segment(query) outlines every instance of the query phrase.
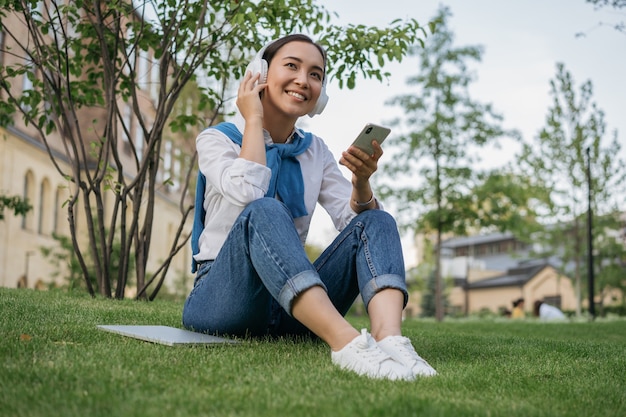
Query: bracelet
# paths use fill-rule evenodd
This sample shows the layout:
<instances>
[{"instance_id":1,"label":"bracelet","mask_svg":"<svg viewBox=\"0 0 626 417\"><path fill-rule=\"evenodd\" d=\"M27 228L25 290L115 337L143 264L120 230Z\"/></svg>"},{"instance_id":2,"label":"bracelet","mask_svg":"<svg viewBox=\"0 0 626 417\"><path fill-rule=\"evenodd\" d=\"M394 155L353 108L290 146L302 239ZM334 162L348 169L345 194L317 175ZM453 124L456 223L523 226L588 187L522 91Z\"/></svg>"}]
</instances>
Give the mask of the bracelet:
<instances>
[{"instance_id":1,"label":"bracelet","mask_svg":"<svg viewBox=\"0 0 626 417\"><path fill-rule=\"evenodd\" d=\"M359 207L364 207L369 205L375 200L373 192L372 195L370 199L367 202L361 203L355 200L353 200L355 204Z\"/></svg>"}]
</instances>

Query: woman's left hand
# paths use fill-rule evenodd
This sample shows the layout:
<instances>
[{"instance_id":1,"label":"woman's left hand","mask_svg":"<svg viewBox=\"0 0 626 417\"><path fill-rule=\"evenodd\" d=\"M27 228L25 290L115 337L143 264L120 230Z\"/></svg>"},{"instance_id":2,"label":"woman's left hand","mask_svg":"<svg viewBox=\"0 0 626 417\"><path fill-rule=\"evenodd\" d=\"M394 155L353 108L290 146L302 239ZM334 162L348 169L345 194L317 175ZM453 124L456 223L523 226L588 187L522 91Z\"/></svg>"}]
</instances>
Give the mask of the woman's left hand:
<instances>
[{"instance_id":1,"label":"woman's left hand","mask_svg":"<svg viewBox=\"0 0 626 417\"><path fill-rule=\"evenodd\" d=\"M373 146L374 152L371 156L364 151L354 146L350 146L347 150L343 152L339 162L341 164L348 168L353 174L357 182L367 182L373 173L376 172L378 165L378 161L383 153L381 146L375 141L373 141Z\"/></svg>"}]
</instances>

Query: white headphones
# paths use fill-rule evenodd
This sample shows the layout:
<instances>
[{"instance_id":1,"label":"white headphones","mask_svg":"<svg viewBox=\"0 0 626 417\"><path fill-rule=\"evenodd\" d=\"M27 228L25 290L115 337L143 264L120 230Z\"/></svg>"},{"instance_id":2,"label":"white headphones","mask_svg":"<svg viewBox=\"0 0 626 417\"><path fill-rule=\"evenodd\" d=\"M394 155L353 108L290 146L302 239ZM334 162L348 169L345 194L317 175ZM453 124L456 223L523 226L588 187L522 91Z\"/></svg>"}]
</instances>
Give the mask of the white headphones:
<instances>
[{"instance_id":1,"label":"white headphones","mask_svg":"<svg viewBox=\"0 0 626 417\"><path fill-rule=\"evenodd\" d=\"M272 44L275 41L272 41L259 50L251 62L247 65L246 72L250 71L253 75L257 73L261 74L259 81L260 83L264 83L267 81L268 63L263 57L263 55L268 46ZM308 113L309 117L312 117L318 114L321 114L328 102L329 97L326 92L326 84L327 78L325 73L324 75L320 95L312 111Z\"/></svg>"}]
</instances>

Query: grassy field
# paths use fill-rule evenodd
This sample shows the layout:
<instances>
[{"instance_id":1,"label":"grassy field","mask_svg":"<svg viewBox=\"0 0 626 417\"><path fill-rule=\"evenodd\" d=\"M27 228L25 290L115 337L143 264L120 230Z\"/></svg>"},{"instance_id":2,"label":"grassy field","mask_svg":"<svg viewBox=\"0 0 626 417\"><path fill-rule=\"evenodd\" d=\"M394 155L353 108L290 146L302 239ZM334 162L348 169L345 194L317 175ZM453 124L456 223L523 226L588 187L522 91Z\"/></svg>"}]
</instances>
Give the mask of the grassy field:
<instances>
[{"instance_id":1,"label":"grassy field","mask_svg":"<svg viewBox=\"0 0 626 417\"><path fill-rule=\"evenodd\" d=\"M397 382L369 380L337 369L331 363L328 349L322 342L266 341L245 341L238 346L171 347L144 342L96 330L96 324L158 324L180 327L181 303L158 301L152 303L98 299L58 292L0 289L0 359L0 415L4 417L23 416L326 416L600 416L626 416L626 320L598 321L591 323L557 323L490 321L446 321L442 323L419 320L406 320L404 333L412 339L418 350L441 373L437 377L410 382ZM350 318L357 327L366 326L364 318Z\"/></svg>"}]
</instances>

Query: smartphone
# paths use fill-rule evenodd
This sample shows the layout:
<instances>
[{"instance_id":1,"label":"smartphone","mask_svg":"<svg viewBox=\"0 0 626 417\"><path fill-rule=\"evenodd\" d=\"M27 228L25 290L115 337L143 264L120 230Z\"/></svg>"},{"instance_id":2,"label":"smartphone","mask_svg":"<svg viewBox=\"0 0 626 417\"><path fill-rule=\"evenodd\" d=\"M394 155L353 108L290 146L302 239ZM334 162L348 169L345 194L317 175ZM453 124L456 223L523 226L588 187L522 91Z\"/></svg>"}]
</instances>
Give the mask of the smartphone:
<instances>
[{"instance_id":1,"label":"smartphone","mask_svg":"<svg viewBox=\"0 0 626 417\"><path fill-rule=\"evenodd\" d=\"M372 141L376 140L380 146L383 142L390 133L390 129L385 127L370 123L367 123L364 127L360 133L352 144L352 145L366 152L371 156L374 152L372 145Z\"/></svg>"}]
</instances>

